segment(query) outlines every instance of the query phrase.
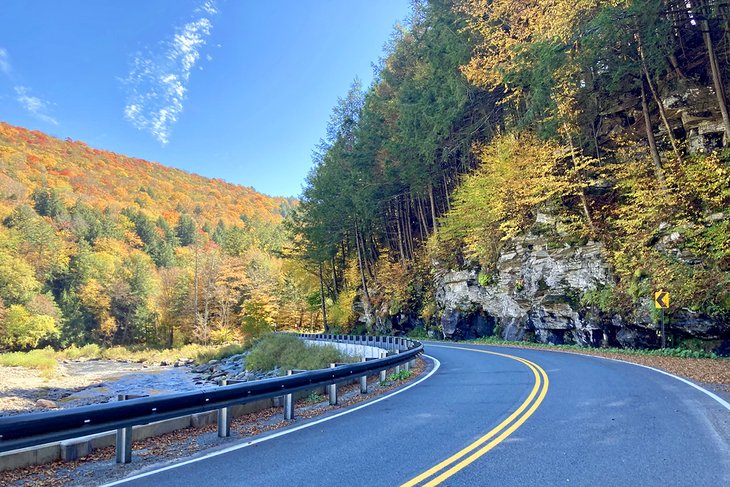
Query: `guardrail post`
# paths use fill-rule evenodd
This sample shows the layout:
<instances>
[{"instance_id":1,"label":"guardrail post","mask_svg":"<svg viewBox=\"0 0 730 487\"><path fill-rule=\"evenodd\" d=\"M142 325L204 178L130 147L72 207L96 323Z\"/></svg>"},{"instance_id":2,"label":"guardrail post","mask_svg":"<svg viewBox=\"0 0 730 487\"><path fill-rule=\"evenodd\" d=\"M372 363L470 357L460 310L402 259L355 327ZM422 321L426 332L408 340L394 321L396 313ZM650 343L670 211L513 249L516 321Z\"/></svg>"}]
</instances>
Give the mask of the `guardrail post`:
<instances>
[{"instance_id":1,"label":"guardrail post","mask_svg":"<svg viewBox=\"0 0 730 487\"><path fill-rule=\"evenodd\" d=\"M401 369L401 368L400 364L395 366L395 373L396 375L400 373ZM399 354L401 350L397 349L395 351L396 354Z\"/></svg>"},{"instance_id":2,"label":"guardrail post","mask_svg":"<svg viewBox=\"0 0 730 487\"><path fill-rule=\"evenodd\" d=\"M386 377L387 371L388 370L384 369L380 371L380 382L384 382L386 381ZM387 356L387 352L383 351L381 351L380 354L380 358L384 358Z\"/></svg>"},{"instance_id":3,"label":"guardrail post","mask_svg":"<svg viewBox=\"0 0 730 487\"><path fill-rule=\"evenodd\" d=\"M337 403L337 384L331 384L329 387L329 404L332 405L336 405ZM331 362L330 367L331 368L335 368L336 364Z\"/></svg>"},{"instance_id":4,"label":"guardrail post","mask_svg":"<svg viewBox=\"0 0 730 487\"><path fill-rule=\"evenodd\" d=\"M363 394L367 394L368 390L367 385L367 375L364 375L360 377L360 393ZM366 362L368 358L364 357L363 356L362 361L362 362Z\"/></svg>"},{"instance_id":5,"label":"guardrail post","mask_svg":"<svg viewBox=\"0 0 730 487\"><path fill-rule=\"evenodd\" d=\"M225 407L217 410L217 429L218 437L223 438L230 437L230 431L229 408ZM227 385L227 380L222 378L219 382L219 386L223 387Z\"/></svg>"},{"instance_id":6,"label":"guardrail post","mask_svg":"<svg viewBox=\"0 0 730 487\"><path fill-rule=\"evenodd\" d=\"M294 420L294 406L293 397L291 393L285 396L284 413L284 420ZM293 375L293 370L287 370L287 376Z\"/></svg>"},{"instance_id":7,"label":"guardrail post","mask_svg":"<svg viewBox=\"0 0 730 487\"><path fill-rule=\"evenodd\" d=\"M123 428L117 429L116 434L116 442L115 446L116 450L116 463L120 463L124 464L131 463L132 457L132 437L133 431L132 427L127 427ZM124 394L120 394L117 399L120 401L128 400L128 395Z\"/></svg>"}]
</instances>

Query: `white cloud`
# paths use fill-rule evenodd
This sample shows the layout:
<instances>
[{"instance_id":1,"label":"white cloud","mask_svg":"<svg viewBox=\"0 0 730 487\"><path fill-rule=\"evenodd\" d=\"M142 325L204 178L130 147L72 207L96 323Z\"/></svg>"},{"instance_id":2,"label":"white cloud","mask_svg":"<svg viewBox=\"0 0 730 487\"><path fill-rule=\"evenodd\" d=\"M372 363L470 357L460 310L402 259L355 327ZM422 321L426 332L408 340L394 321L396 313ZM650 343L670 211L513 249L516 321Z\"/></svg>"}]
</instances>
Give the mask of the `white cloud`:
<instances>
[{"instance_id":1,"label":"white cloud","mask_svg":"<svg viewBox=\"0 0 730 487\"><path fill-rule=\"evenodd\" d=\"M214 15L218 13L218 11L215 6L213 2L214 1L208 1L204 2L202 6L197 9L196 8L196 13L201 11L206 13L210 15Z\"/></svg>"},{"instance_id":2,"label":"white cloud","mask_svg":"<svg viewBox=\"0 0 730 487\"><path fill-rule=\"evenodd\" d=\"M7 51L3 48L0 48L0 71L9 76L12 70Z\"/></svg>"},{"instance_id":3,"label":"white cloud","mask_svg":"<svg viewBox=\"0 0 730 487\"><path fill-rule=\"evenodd\" d=\"M48 114L49 103L41 99L30 94L30 89L24 86L15 86L14 89L16 93L16 100L31 114L40 120L54 125L58 125L58 122Z\"/></svg>"},{"instance_id":4,"label":"white cloud","mask_svg":"<svg viewBox=\"0 0 730 487\"><path fill-rule=\"evenodd\" d=\"M139 53L134 57L129 75L123 82L128 88L124 117L138 129L148 131L163 145L169 142L172 127L183 110L183 103L191 72L200 58L200 51L205 45L212 28L212 23L209 17L216 14L217 10L212 1L207 1L194 11L199 17L177 28L173 38L160 44L156 52Z\"/></svg>"}]
</instances>

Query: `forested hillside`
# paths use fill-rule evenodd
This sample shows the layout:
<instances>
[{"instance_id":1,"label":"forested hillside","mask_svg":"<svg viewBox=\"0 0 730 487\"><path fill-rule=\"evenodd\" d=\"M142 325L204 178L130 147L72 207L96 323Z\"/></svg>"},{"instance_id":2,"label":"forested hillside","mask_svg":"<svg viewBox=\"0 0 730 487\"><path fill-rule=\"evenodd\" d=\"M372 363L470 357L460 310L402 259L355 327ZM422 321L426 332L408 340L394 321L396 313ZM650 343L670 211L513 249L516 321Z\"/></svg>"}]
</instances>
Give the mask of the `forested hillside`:
<instances>
[{"instance_id":1,"label":"forested hillside","mask_svg":"<svg viewBox=\"0 0 730 487\"><path fill-rule=\"evenodd\" d=\"M348 331L354 326L380 332L417 329L447 336L501 335L507 338L603 345L658 346L659 338L653 291L670 291L672 303L667 313L670 345L688 345L694 338L716 350L730 350L730 232L728 214L730 199L730 118L725 94L730 73L730 13L725 3L708 1L639 0L617 1L510 0L416 1L409 22L397 30L383 57L375 82L364 90L357 82L336 107L294 219L300 256L319 266L328 299L328 324Z\"/></svg>"},{"instance_id":2,"label":"forested hillside","mask_svg":"<svg viewBox=\"0 0 730 487\"><path fill-rule=\"evenodd\" d=\"M158 346L193 342L224 342L278 323L300 326L316 323L318 295L317 281L297 261L284 261L281 254L287 238L280 223L296 204L295 200L265 196L247 188L205 178L156 164L89 147L81 142L57 139L0 122L0 348L21 349L39 346L93 343Z\"/></svg>"}]
</instances>

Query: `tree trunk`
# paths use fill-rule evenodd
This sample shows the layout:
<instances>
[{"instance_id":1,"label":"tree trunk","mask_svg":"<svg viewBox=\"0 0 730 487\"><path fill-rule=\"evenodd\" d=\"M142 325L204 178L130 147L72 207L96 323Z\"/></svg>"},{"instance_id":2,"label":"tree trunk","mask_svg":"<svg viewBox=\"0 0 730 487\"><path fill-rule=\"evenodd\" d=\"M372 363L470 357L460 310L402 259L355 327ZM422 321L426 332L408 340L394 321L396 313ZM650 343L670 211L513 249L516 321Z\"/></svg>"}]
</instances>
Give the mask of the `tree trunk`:
<instances>
[{"instance_id":1,"label":"tree trunk","mask_svg":"<svg viewBox=\"0 0 730 487\"><path fill-rule=\"evenodd\" d=\"M405 259L403 241L403 237L401 221L400 214L400 199L401 198L397 197L395 203L395 215L397 230L398 247L400 259L402 263Z\"/></svg>"},{"instance_id":2,"label":"tree trunk","mask_svg":"<svg viewBox=\"0 0 730 487\"><path fill-rule=\"evenodd\" d=\"M579 195L583 211L590 230L592 234L595 234L596 232L595 226L591 216L590 211L588 206L584 188L581 185ZM566 133L568 137L569 144L571 157L574 167L578 166L577 165L575 159L575 151L572 140L572 137L566 126L565 127Z\"/></svg>"},{"instance_id":3,"label":"tree trunk","mask_svg":"<svg viewBox=\"0 0 730 487\"><path fill-rule=\"evenodd\" d=\"M419 216L422 222L422 224L426 232L421 235L426 240L430 234L427 220L425 214L423 202L419 196L417 203L418 203L418 208Z\"/></svg>"},{"instance_id":4,"label":"tree trunk","mask_svg":"<svg viewBox=\"0 0 730 487\"><path fill-rule=\"evenodd\" d=\"M658 107L659 114L666 131L674 152L680 164L683 160L682 155L669 123L663 103L656 89L653 84L651 77L648 71L640 36L637 31L636 37L638 44L638 50L640 58L642 71L643 71L647 84Z\"/></svg>"},{"instance_id":5,"label":"tree trunk","mask_svg":"<svg viewBox=\"0 0 730 487\"><path fill-rule=\"evenodd\" d=\"M404 214L406 232L407 234L407 241L410 257L410 259L413 259L415 255L414 252L414 247L412 230L411 225L411 207L409 199L405 199L406 206L406 210Z\"/></svg>"},{"instance_id":6,"label":"tree trunk","mask_svg":"<svg viewBox=\"0 0 730 487\"><path fill-rule=\"evenodd\" d=\"M413 205L416 213L416 219L418 223L419 227L419 234L422 242L424 239L424 228L418 210L417 203L414 199L413 195L411 195L410 200L410 204Z\"/></svg>"},{"instance_id":7,"label":"tree trunk","mask_svg":"<svg viewBox=\"0 0 730 487\"><path fill-rule=\"evenodd\" d=\"M435 205L434 200L433 189L433 185L431 182L429 185L429 191L430 207L433 226L433 232L437 234L437 225Z\"/></svg>"},{"instance_id":8,"label":"tree trunk","mask_svg":"<svg viewBox=\"0 0 730 487\"><path fill-rule=\"evenodd\" d=\"M447 178L446 174L444 172L443 177L443 179L445 195L447 210L449 211L451 210L450 201L450 197L448 189Z\"/></svg>"},{"instance_id":9,"label":"tree trunk","mask_svg":"<svg viewBox=\"0 0 730 487\"><path fill-rule=\"evenodd\" d=\"M325 333L329 331L326 314L326 305L325 300L322 269L322 264L320 261L319 266L319 272L320 294L321 308L322 312L324 328Z\"/></svg>"},{"instance_id":10,"label":"tree trunk","mask_svg":"<svg viewBox=\"0 0 730 487\"><path fill-rule=\"evenodd\" d=\"M686 79L685 75L682 71L680 67L680 64L675 54L670 54L668 57L669 61L673 68L678 79Z\"/></svg>"},{"instance_id":11,"label":"tree trunk","mask_svg":"<svg viewBox=\"0 0 730 487\"><path fill-rule=\"evenodd\" d=\"M341 263L341 267L343 271L343 289L346 290L348 289L348 284L346 276L347 262L346 263L347 257L347 251L345 240L341 241L342 258ZM349 247L348 243L347 247Z\"/></svg>"},{"instance_id":12,"label":"tree trunk","mask_svg":"<svg viewBox=\"0 0 730 487\"><path fill-rule=\"evenodd\" d=\"M335 264L335 258L334 254L331 258L332 273L333 285L334 296L335 302L338 298L339 290L338 291L337 276Z\"/></svg>"},{"instance_id":13,"label":"tree trunk","mask_svg":"<svg viewBox=\"0 0 730 487\"><path fill-rule=\"evenodd\" d=\"M708 54L713 82L719 108L721 112L725 134L723 138L723 145L727 146L730 141L730 116L728 113L725 90L715 50L713 44L709 26L709 22L705 19L700 22L704 41Z\"/></svg>"},{"instance_id":14,"label":"tree trunk","mask_svg":"<svg viewBox=\"0 0 730 487\"><path fill-rule=\"evenodd\" d=\"M363 258L361 254L359 232L357 225L355 227L355 232L357 252L359 268L363 289L363 304L367 327L372 326L372 321L370 305L370 299L363 266Z\"/></svg>"},{"instance_id":15,"label":"tree trunk","mask_svg":"<svg viewBox=\"0 0 730 487\"><path fill-rule=\"evenodd\" d=\"M651 155L655 166L655 174L659 182L662 189L666 191L666 184L661 161L661 158L657 148L652 126L643 79L641 81L641 96L642 108L645 124L645 129L650 148Z\"/></svg>"}]
</instances>

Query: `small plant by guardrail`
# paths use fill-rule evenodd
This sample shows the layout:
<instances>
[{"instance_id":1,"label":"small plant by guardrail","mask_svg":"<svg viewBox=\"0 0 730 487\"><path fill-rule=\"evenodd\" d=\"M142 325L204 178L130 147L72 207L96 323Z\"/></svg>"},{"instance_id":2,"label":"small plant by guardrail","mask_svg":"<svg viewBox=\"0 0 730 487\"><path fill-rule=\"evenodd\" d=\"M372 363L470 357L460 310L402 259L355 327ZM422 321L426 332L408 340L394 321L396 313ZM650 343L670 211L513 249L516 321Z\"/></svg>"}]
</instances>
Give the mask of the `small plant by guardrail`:
<instances>
[{"instance_id":1,"label":"small plant by guardrail","mask_svg":"<svg viewBox=\"0 0 730 487\"><path fill-rule=\"evenodd\" d=\"M402 370L399 372L390 374L386 380L381 382L380 385L387 385L393 382L397 382L401 380L405 380L414 374L409 370Z\"/></svg>"},{"instance_id":2,"label":"small plant by guardrail","mask_svg":"<svg viewBox=\"0 0 730 487\"><path fill-rule=\"evenodd\" d=\"M316 392L311 392L307 397L307 401L313 403L318 403L322 401L324 397Z\"/></svg>"}]
</instances>

